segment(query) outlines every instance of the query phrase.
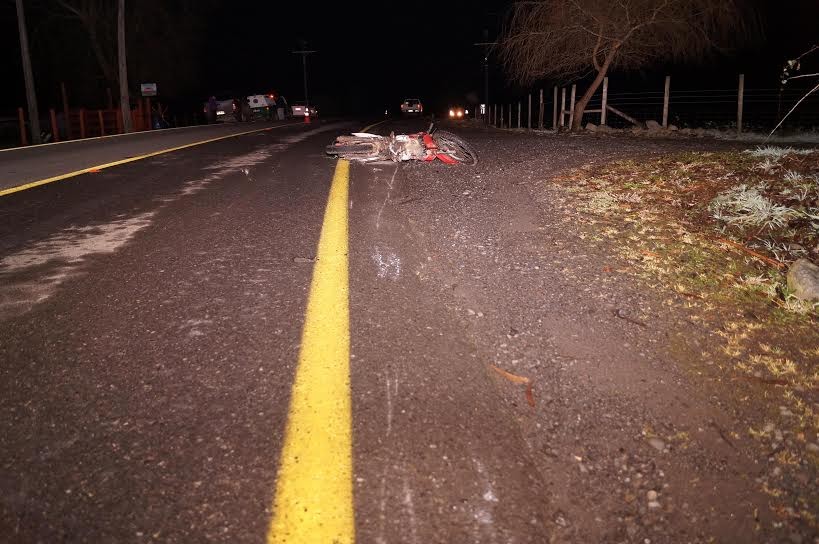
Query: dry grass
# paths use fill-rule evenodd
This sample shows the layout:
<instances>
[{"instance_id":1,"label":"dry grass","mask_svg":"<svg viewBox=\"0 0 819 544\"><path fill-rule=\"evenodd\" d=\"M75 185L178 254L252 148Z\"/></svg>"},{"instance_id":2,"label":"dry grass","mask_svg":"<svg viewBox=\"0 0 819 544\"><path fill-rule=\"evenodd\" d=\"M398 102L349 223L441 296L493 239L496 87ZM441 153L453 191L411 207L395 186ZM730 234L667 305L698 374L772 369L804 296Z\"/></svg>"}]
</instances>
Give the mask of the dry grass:
<instances>
[{"instance_id":1,"label":"dry grass","mask_svg":"<svg viewBox=\"0 0 819 544\"><path fill-rule=\"evenodd\" d=\"M646 162L624 160L599 169L585 168L559 179L580 201L578 209L593 239L629 264L619 268L665 297L665 304L685 311L691 321L704 324L719 338L719 348L693 347L684 353L701 354L688 359L693 373L700 374L719 369L718 381L733 384L727 391L772 419L798 439L780 447L773 459L784 471L819 463L819 456L805 453L805 443L819 441L819 305L799 301L788 291L785 279L786 266L799 257L819 258L819 188L819 152L777 148L761 148L743 153L684 153ZM764 448L770 448L771 434L751 428L748 433ZM763 491L785 501L789 493L766 482Z\"/></svg>"}]
</instances>

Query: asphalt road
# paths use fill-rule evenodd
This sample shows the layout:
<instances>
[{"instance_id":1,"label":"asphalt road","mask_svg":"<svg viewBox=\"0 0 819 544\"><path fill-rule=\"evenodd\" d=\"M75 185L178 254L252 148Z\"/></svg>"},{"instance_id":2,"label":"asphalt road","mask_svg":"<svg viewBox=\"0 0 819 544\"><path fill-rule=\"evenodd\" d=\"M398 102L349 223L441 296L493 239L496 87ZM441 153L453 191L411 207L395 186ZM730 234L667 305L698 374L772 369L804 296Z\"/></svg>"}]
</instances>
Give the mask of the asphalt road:
<instances>
[{"instance_id":1,"label":"asphalt road","mask_svg":"<svg viewBox=\"0 0 819 544\"><path fill-rule=\"evenodd\" d=\"M91 168L138 160L146 155L157 154L193 145L199 142L223 139L242 133L277 129L285 125L298 124L298 121L276 122L259 121L252 123L225 123L152 131L60 142L48 144L0 150L0 196L6 190L39 180L48 179Z\"/></svg>"},{"instance_id":2,"label":"asphalt road","mask_svg":"<svg viewBox=\"0 0 819 544\"><path fill-rule=\"evenodd\" d=\"M287 542L287 533L273 529L285 437L311 431L293 424L293 384L304 355L303 328L329 194L337 163L322 152L336 134L360 129L364 123L351 122L291 126L239 136L148 158L0 197L0 542ZM514 421L494 392L484 364L475 364L475 349L434 293L425 288L414 273L425 259L387 201L394 188L396 166L363 167L353 164L349 172L349 194L343 201L349 222L349 385L342 379L337 389L327 389L321 361L303 390L311 409L325 401L319 396L329 390L350 396L350 421L329 410L327 422L312 421L327 437L308 446L322 451L349 425L352 435L351 499L339 496L321 507L352 511L356 542L547 542L544 507L550 500ZM295 487L307 502L323 484L312 473L305 476L312 487ZM337 328L319 326L320 336L336 336ZM321 318L336 319L338 308L325 308ZM350 534L316 542L350 541ZM324 509L308 515L321 521ZM331 457L326 472L336 471Z\"/></svg>"}]
</instances>

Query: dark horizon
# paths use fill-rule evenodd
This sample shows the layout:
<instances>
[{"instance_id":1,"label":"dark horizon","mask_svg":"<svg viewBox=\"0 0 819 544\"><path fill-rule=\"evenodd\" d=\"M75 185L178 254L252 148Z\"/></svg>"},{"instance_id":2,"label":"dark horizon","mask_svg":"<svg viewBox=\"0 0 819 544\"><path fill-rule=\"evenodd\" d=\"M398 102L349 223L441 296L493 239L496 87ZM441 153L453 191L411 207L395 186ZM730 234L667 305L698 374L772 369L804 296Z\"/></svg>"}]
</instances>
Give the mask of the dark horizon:
<instances>
[{"instance_id":1,"label":"dark horizon","mask_svg":"<svg viewBox=\"0 0 819 544\"><path fill-rule=\"evenodd\" d=\"M441 5L425 4L414 13L399 5L364 1L351 5L277 6L269 12L255 9L247 14L234 11L235 3L224 0L210 0L205 11L197 11L195 24L173 19L162 28L173 28L184 23L190 33L186 58L176 58L162 47L163 37L144 32L150 44L129 43L129 82L133 93L143 78L159 85L159 100L192 106L213 93L228 91L239 93L281 92L292 102L303 98L301 57L291 52L303 47L318 51L308 57L309 95L312 103L330 113L373 113L396 107L403 97L421 97L434 112L456 103L472 104L483 99L482 49L473 43L497 37L508 2L478 2L454 1ZM713 56L690 66L658 66L645 70L610 75L627 86L653 85L667 73L679 74L674 86L705 88L736 80L736 73L746 73L747 86L776 87L782 63L817 42L814 24L819 16L819 3L806 0L792 0L788 10L758 2L764 34L738 51ZM39 107L59 107L59 81L66 81L73 104L100 107L106 100L105 87L81 32L67 29L73 22L60 23L66 38L57 48L47 39L44 3L32 3L26 8ZM10 3L5 6L7 64L13 84L3 88L2 113L10 114L25 101L14 6ZM511 83L495 61L491 70L491 97L513 99L525 92ZM163 12L175 9L161 3Z\"/></svg>"}]
</instances>

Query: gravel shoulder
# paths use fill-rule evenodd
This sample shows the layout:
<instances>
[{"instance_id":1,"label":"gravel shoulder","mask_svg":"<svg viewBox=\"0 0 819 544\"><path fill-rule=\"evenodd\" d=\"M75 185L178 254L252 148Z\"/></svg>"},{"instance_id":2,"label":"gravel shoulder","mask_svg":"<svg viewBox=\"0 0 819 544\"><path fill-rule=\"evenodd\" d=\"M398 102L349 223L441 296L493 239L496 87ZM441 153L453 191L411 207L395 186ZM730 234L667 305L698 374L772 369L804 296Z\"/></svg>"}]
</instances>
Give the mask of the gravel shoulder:
<instances>
[{"instance_id":1,"label":"gravel shoulder","mask_svg":"<svg viewBox=\"0 0 819 544\"><path fill-rule=\"evenodd\" d=\"M441 164L409 164L403 167L390 203L428 259L415 270L422 283L444 301L470 341L478 347L477 364L484 365L552 497L545 514L554 542L810 542L817 537L816 363L819 358L815 312L787 312L769 296L717 296L727 290L724 274L747 278L768 266L744 252L705 242L704 234L652 202L631 203L633 213L606 214L591 208L597 193L579 187L577 180L628 158L639 166L677 154L737 152L740 144L690 138L648 139L628 136L525 134L462 126L453 128L478 150L482 162L475 168L447 167ZM797 365L799 380L769 374L779 358ZM691 271L709 276L694 286L665 271ZM690 240L687 252L673 252L675 242ZM733 268L722 271L716 258L728 259ZM670 219L657 225L656 216Z\"/></svg>"}]
</instances>

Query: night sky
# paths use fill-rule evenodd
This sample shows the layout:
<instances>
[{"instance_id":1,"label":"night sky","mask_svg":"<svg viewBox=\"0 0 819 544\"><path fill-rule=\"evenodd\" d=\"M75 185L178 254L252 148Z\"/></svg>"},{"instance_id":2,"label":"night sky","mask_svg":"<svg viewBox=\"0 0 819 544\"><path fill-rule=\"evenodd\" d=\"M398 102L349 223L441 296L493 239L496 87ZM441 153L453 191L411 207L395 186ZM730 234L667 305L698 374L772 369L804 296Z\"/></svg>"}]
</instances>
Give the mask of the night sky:
<instances>
[{"instance_id":1,"label":"night sky","mask_svg":"<svg viewBox=\"0 0 819 544\"><path fill-rule=\"evenodd\" d=\"M181 58L162 52L162 36L147 36L152 42L144 48L130 43L129 60L139 64L140 76L157 83L163 100L194 104L217 92L253 93L279 91L293 101L303 98L301 58L290 52L303 47L319 51L308 58L310 100L326 113L373 113L396 107L403 97L421 97L430 109L440 110L450 104L475 102L482 94L482 51L472 43L484 41L484 28L492 40L496 37L509 1L493 2L445 1L437 2L273 2L243 3L225 0L202 0L195 45ZM778 2L757 0L766 33L730 56L715 56L695 66L674 67L704 78L733 77L740 71L759 74L758 80L769 78L768 84L775 85L782 61L819 42L819 0L785 0ZM33 1L28 19L40 105L48 107L58 100L58 81L65 80L78 100L94 108L105 99L81 33L71 34L59 44L51 43L39 15L46 0ZM0 7L6 85L2 88L0 112L6 116L25 103L14 3L6 0ZM498 66L492 70L492 95L513 97L521 91L509 85ZM666 66L629 75L635 80L664 73ZM157 75L151 74L152 59L157 59ZM162 91L175 88L172 97ZM141 81L131 78L132 88Z\"/></svg>"}]
</instances>

